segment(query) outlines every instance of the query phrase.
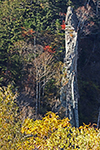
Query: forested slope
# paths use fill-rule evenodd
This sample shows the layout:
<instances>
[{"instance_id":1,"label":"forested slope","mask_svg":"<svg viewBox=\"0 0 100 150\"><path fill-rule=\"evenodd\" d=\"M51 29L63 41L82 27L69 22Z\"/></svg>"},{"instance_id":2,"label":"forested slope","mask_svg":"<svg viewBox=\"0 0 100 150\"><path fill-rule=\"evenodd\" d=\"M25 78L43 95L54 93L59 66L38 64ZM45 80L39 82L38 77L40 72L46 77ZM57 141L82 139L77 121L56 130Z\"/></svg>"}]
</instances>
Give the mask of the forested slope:
<instances>
[{"instance_id":1,"label":"forested slope","mask_svg":"<svg viewBox=\"0 0 100 150\"><path fill-rule=\"evenodd\" d=\"M100 51L99 53L100 45L100 24L99 15L96 8L97 4L96 0L49 0L1 0L0 3L0 87L0 150L22 150L20 149L28 150L38 149L41 150L52 150L91 149L100 150L100 129L97 128L97 122L100 104L100 73L99 69L100 65L99 59ZM61 107L60 98L61 80L67 76L66 72L62 72L65 53L65 21L64 23L67 8L70 4L76 13L80 23L78 34L78 77L79 101L79 117L80 125L84 124L78 128L72 127L68 118L64 118L64 111ZM65 85L68 82L66 78Z\"/></svg>"},{"instance_id":2,"label":"forested slope","mask_svg":"<svg viewBox=\"0 0 100 150\"><path fill-rule=\"evenodd\" d=\"M25 106L25 102L32 107L35 105L36 115L42 111L46 112L48 109L52 109L52 104L51 100L52 102L55 94L57 98L57 89L59 89L60 83L58 80L60 80L60 73L61 68L64 54L64 30L61 29L61 25L64 18L67 5L65 0L62 4L60 1L53 2L55 1L19 1L15 1L1 1L0 4L0 33L1 31L0 38L1 43L0 48L0 57L1 55L0 64L0 74L1 86L6 86L10 84L19 91L20 95L18 99ZM58 74L59 78L55 78L56 74ZM49 92L44 89L48 89L49 87ZM56 89L54 93L53 88ZM44 110L42 109L44 106ZM62 10L63 7L63 12Z\"/></svg>"}]
</instances>

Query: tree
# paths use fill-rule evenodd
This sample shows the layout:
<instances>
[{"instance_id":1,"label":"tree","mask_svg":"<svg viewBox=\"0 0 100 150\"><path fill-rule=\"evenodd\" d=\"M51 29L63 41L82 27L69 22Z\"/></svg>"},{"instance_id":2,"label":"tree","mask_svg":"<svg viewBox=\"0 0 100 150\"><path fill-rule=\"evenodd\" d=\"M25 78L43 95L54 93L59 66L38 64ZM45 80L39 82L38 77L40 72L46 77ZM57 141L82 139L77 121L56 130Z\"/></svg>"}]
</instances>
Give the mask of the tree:
<instances>
[{"instance_id":1,"label":"tree","mask_svg":"<svg viewBox=\"0 0 100 150\"><path fill-rule=\"evenodd\" d=\"M35 0L33 2L24 0L19 2L18 0L13 1L9 1L5 0L0 2L0 33L1 31L0 38L0 57L1 55L0 62L0 77L1 81L5 81L1 83L4 84L4 83L8 84L12 79L15 83L16 84L21 78L21 69L22 64L20 56L17 49L14 47L14 43L15 43L20 40L27 38L32 40L34 32L35 32L35 36L37 36L37 41L40 42L40 37L41 35L43 39L42 33L40 34L43 30L48 30L50 31L48 35L49 37L51 33L53 38L55 28L56 26L56 19L60 18L59 17L59 13L58 9L57 2L49 1L38 1L38 3L37 4ZM51 42L47 43L44 44L47 45ZM54 44L55 43L51 44L54 45Z\"/></svg>"},{"instance_id":2,"label":"tree","mask_svg":"<svg viewBox=\"0 0 100 150\"><path fill-rule=\"evenodd\" d=\"M6 1L0 1L0 79L2 82L4 78L8 78L8 81L9 81L10 78L12 78L10 81L13 80L16 82L20 79L20 77L21 61L18 53L16 49L15 50L13 45L16 41L20 40L21 36L20 28L22 25L23 24L22 19L22 9L20 9L20 4L17 0L15 1L10 1L4 0ZM6 84L8 84L8 82L6 82L5 83ZM19 72L18 70L19 68ZM10 76L9 74L10 72ZM3 83L4 84L4 81Z\"/></svg>"},{"instance_id":3,"label":"tree","mask_svg":"<svg viewBox=\"0 0 100 150\"><path fill-rule=\"evenodd\" d=\"M36 83L37 87L36 85L37 90L36 95L36 99L39 103L39 111L40 109L40 105L41 91L41 89L43 93L42 94L43 96L44 91L44 88L46 84L52 77L55 73L54 66L53 68L54 64L54 59L52 53L51 55L52 50L50 49L49 53L48 51L43 52L39 57L35 58L33 63L35 67L36 73ZM42 104L43 102L43 97L42 98Z\"/></svg>"},{"instance_id":4,"label":"tree","mask_svg":"<svg viewBox=\"0 0 100 150\"><path fill-rule=\"evenodd\" d=\"M17 96L17 94L12 93L11 88L11 86L7 86L9 87L5 87L1 88L0 86L0 149L6 149L10 150L10 149L14 150L15 149L17 150L18 148L18 143L21 142L21 138L22 138L20 129L21 125L21 121L20 116L18 113L18 107L15 100Z\"/></svg>"}]
</instances>

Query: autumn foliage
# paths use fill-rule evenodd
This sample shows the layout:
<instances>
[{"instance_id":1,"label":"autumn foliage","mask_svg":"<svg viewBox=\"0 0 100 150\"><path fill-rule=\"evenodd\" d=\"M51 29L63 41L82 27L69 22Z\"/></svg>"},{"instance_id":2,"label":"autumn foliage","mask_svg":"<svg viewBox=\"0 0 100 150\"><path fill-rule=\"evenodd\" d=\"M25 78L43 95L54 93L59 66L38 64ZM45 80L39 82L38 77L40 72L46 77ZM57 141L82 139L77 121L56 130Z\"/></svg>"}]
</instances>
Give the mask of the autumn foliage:
<instances>
[{"instance_id":1,"label":"autumn foliage","mask_svg":"<svg viewBox=\"0 0 100 150\"><path fill-rule=\"evenodd\" d=\"M48 45L44 47L44 51L46 51L50 53L55 53L56 52L54 48L52 51L52 48Z\"/></svg>"},{"instance_id":2,"label":"autumn foliage","mask_svg":"<svg viewBox=\"0 0 100 150\"><path fill-rule=\"evenodd\" d=\"M35 31L33 31L33 29L26 30L25 27L21 27L22 32L22 36L25 38L30 37L28 36L33 36L33 33L35 33Z\"/></svg>"},{"instance_id":3,"label":"autumn foliage","mask_svg":"<svg viewBox=\"0 0 100 150\"><path fill-rule=\"evenodd\" d=\"M18 144L21 140L20 127L20 123L21 125L20 119L18 113L18 108L15 101L17 94L13 94L11 90L11 86L6 87L8 88L5 87L1 88L0 86L0 149L3 150L14 150L18 148Z\"/></svg>"},{"instance_id":4,"label":"autumn foliage","mask_svg":"<svg viewBox=\"0 0 100 150\"><path fill-rule=\"evenodd\" d=\"M65 29L65 21L63 19L61 27L64 31Z\"/></svg>"},{"instance_id":5,"label":"autumn foliage","mask_svg":"<svg viewBox=\"0 0 100 150\"><path fill-rule=\"evenodd\" d=\"M37 148L41 150L45 150L43 149L49 150L53 150L53 149L57 150L63 148L66 150L76 149L74 150L81 149L92 149L99 150L100 144L100 134L98 129L95 129L89 125L80 126L79 128L72 127L70 123L69 124L69 119L67 118L61 120L58 115L55 114L51 112L48 112L45 117L41 120L38 120L34 121L27 118L24 123L21 132L24 133L26 135L30 135L27 140L23 144L23 149L27 149L26 148L31 150Z\"/></svg>"},{"instance_id":6,"label":"autumn foliage","mask_svg":"<svg viewBox=\"0 0 100 150\"><path fill-rule=\"evenodd\" d=\"M24 123L22 123L19 117L18 112L18 108L15 102L16 95L14 95L10 89L9 85L8 88L0 88L0 139L0 149L3 150L7 149L8 150L32 150L36 149L41 150L61 150L61 148L64 148L64 150L73 150L71 149L79 150L77 149L84 150L82 149L89 150L99 150L100 148L100 129L94 128L93 126L89 125L85 125L81 126L78 128L72 127L70 123L68 118L60 119L59 116L52 112L48 112L42 120L35 120L27 118L25 119Z\"/></svg>"}]
</instances>

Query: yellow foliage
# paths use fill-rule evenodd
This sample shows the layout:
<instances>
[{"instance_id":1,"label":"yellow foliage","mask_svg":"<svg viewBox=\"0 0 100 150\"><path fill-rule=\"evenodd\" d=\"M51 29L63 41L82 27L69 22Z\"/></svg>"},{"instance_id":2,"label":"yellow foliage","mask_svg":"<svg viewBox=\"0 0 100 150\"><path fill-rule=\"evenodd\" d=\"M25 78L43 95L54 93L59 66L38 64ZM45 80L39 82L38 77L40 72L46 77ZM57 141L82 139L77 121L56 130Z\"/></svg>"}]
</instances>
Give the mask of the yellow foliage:
<instances>
[{"instance_id":1,"label":"yellow foliage","mask_svg":"<svg viewBox=\"0 0 100 150\"><path fill-rule=\"evenodd\" d=\"M17 112L18 109L14 100L16 97L16 93L15 95L11 92L10 87L9 85L7 88L1 88L0 86L0 149L3 150L13 150L17 149L17 145L21 137L20 134L20 127L19 129L20 122L19 118L16 116L18 115Z\"/></svg>"},{"instance_id":2,"label":"yellow foliage","mask_svg":"<svg viewBox=\"0 0 100 150\"><path fill-rule=\"evenodd\" d=\"M42 3L40 3L40 5L42 8L43 10L44 8L44 7Z\"/></svg>"},{"instance_id":3,"label":"yellow foliage","mask_svg":"<svg viewBox=\"0 0 100 150\"><path fill-rule=\"evenodd\" d=\"M10 89L9 85L8 88L0 88L0 149L3 150L36 150L34 149L43 150L61 150L62 147L65 150L100 150L100 129L95 129L93 126L87 125L80 126L79 128L72 127L70 123L68 118L60 119L59 116L52 112L48 112L42 120L37 120L33 121L33 119L29 119L29 118L25 119L25 120L22 126L19 117L18 119L18 115L17 111L18 109L15 103L15 99L16 95L13 94Z\"/></svg>"},{"instance_id":4,"label":"yellow foliage","mask_svg":"<svg viewBox=\"0 0 100 150\"><path fill-rule=\"evenodd\" d=\"M100 130L95 129L89 125L85 125L85 124L79 128L72 127L70 123L69 124L69 119L67 118L61 120L58 115L55 114L51 112L48 112L45 117L41 120L38 120L34 121L31 119L27 118L24 123L21 131L26 135L30 135L29 139L28 137L28 142L26 141L23 146L25 147L26 146L28 150L33 150L31 149L37 148L40 150L57 150L63 148L66 150L69 150L76 149L74 150L81 149L79 150L88 149L86 150L91 149L99 150L100 146Z\"/></svg>"}]
</instances>

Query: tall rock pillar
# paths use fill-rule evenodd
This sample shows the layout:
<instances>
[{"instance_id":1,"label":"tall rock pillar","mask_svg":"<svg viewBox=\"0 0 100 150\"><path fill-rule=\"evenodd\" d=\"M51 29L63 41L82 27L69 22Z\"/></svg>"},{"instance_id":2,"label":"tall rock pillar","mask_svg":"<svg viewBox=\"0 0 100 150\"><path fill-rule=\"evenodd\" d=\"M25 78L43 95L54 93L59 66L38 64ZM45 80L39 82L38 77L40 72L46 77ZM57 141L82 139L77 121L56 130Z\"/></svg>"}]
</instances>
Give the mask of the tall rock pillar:
<instances>
[{"instance_id":1,"label":"tall rock pillar","mask_svg":"<svg viewBox=\"0 0 100 150\"><path fill-rule=\"evenodd\" d=\"M78 51L78 47L77 34L78 21L76 16L74 12L73 14L73 9L69 6L67 10L66 18L65 23L66 24L65 31L65 44L66 52L64 60L64 63L63 74L67 74L65 75L64 76L62 80L61 96L60 98L62 106L65 107L65 116L69 118L71 123L73 127L74 126L78 127L79 126L78 113L78 94L77 77L77 67Z\"/></svg>"}]
</instances>

